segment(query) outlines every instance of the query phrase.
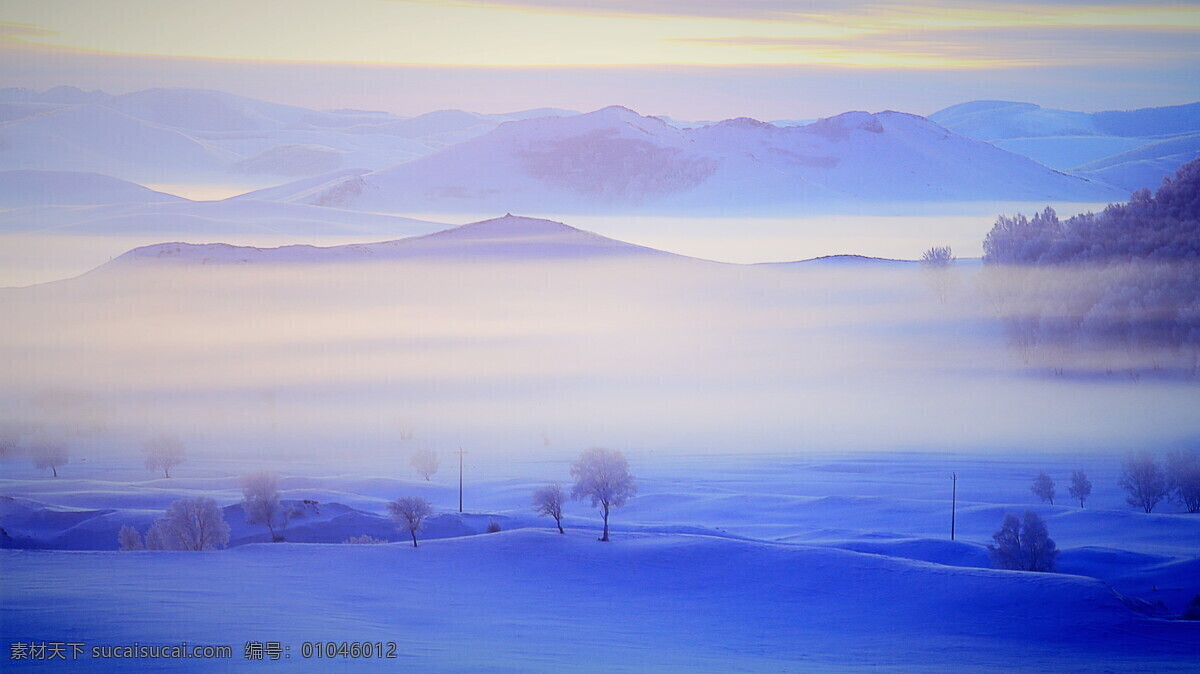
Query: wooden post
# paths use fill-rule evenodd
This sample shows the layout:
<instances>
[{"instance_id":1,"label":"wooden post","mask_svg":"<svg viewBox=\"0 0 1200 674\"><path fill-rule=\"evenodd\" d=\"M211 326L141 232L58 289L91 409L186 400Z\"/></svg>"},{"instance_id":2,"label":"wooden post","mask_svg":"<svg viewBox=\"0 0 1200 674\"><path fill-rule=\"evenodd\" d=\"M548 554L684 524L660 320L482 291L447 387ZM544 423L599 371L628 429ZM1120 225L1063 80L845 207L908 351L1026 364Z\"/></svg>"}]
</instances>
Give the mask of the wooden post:
<instances>
[{"instance_id":1,"label":"wooden post","mask_svg":"<svg viewBox=\"0 0 1200 674\"><path fill-rule=\"evenodd\" d=\"M466 452L460 447L457 453L459 457L459 509L460 515L463 511L463 456Z\"/></svg>"},{"instance_id":2,"label":"wooden post","mask_svg":"<svg viewBox=\"0 0 1200 674\"><path fill-rule=\"evenodd\" d=\"M955 540L955 525L956 503L956 488L957 478L956 473L952 473L952 509L951 532L951 540Z\"/></svg>"}]
</instances>

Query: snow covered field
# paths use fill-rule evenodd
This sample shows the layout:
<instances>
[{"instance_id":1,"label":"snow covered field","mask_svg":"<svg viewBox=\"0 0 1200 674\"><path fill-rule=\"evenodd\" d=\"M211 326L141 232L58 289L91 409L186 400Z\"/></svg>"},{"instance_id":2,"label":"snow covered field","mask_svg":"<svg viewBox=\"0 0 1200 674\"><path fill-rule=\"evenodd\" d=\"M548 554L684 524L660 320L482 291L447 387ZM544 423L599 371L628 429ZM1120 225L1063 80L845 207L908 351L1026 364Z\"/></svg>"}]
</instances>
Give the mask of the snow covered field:
<instances>
[{"instance_id":1,"label":"snow covered field","mask_svg":"<svg viewBox=\"0 0 1200 674\"><path fill-rule=\"evenodd\" d=\"M64 431L71 455L52 478L19 451L4 456L0 495L3 643L86 644L81 666L111 670L115 661L90 658L92 646L187 644L231 647L229 661L156 661L155 668L190 671L261 665L246 658L246 643L277 645L291 665L314 671L360 666L441 671L762 671L887 669L949 671L1191 671L1200 653L1200 623L1178 620L1200 588L1200 519L1170 503L1148 515L1127 505L1117 484L1120 457L1127 449L1190 447L1197 433L1195 381L1167 376L1049 377L1008 352L968 262L942 305L914 263L846 257L778 265L729 265L671 255L542 220L504 217L418 238L334 248L164 244L140 248L73 280L0 292L0 309L22 329L0 335L9 417ZM529 507L532 490L554 480L570 485L569 463L592 444L625 450L641 489L613 514L613 541L600 543L597 510L568 502L563 536ZM144 533L174 500L194 495L213 498L230 528L230 549L208 552L116 551L123 525ZM1006 516L1030 509L1042 516L1062 552L1056 574L993 570L986 547ZM262 468L278 472L284 502L307 505L273 544L264 526L247 524L238 479ZM149 435L166 431L184 436L188 455L167 478L146 471L139 448ZM388 502L406 494L427 498L435 507L415 550L387 513ZM318 658L311 649L327 642L395 643L396 659ZM408 466L417 449L438 449L443 467L427 483ZM1066 497L1068 475L1085 469L1095 487L1084 509ZM1038 503L1029 484L1044 469L1059 483L1056 505ZM466 448L464 512L459 515L455 449ZM956 538L950 541L952 473L957 475ZM390 544L343 545L363 534Z\"/></svg>"},{"instance_id":2,"label":"snow covered field","mask_svg":"<svg viewBox=\"0 0 1200 674\"><path fill-rule=\"evenodd\" d=\"M324 542L259 543L265 533L240 521L236 477L261 464L199 460L181 465L171 479L151 479L135 460L108 459L69 464L70 478L51 479L9 459L0 488L18 504L59 503L15 518L13 500L2 511L6 528L39 532L63 547L108 547L104 550L4 550L3 641L232 645L237 666L262 665L243 659L246 641L288 645L289 664L317 671L344 665L446 671L653 670L762 671L890 669L948 671L1192 671L1200 650L1200 624L1172 620L1198 590L1200 519L1168 510L1149 515L1129 509L1115 483L1118 461L1107 455L847 454L808 452L741 456L629 451L641 493L614 513L613 542L599 543L596 512L582 504L568 504L563 537L526 505L535 485L567 479L568 450L547 449L536 459L468 456L464 516L457 513L457 477L448 465L427 484L392 457L377 466L303 462L282 472L284 499L319 499L321 512L292 522L288 539ZM235 548L214 552L115 552L115 531L122 522L144 527L148 517L176 497L209 494L225 507ZM1059 575L990 570L985 546L1006 512L1041 512L1062 552ZM1038 469L1062 477L1075 467L1088 470L1096 487L1088 507L1036 505L1027 485ZM415 550L382 515L384 502L405 492L427 496L439 512ZM396 661L303 658L304 642L396 642ZM959 474L957 540L949 541L951 470ZM230 661L154 663L177 672L226 668ZM382 545L340 545L341 540L365 533L400 541ZM76 663L107 670L114 661L80 661ZM503 531L482 533L493 520Z\"/></svg>"}]
</instances>

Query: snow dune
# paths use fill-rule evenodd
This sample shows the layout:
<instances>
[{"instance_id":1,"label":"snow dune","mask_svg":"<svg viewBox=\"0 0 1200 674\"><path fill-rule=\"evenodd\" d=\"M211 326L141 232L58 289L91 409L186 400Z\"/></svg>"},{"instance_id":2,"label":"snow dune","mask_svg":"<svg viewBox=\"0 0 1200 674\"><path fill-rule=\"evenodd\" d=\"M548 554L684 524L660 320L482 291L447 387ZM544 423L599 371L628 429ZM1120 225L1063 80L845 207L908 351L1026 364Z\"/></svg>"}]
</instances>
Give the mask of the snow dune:
<instances>
[{"instance_id":1,"label":"snow dune","mask_svg":"<svg viewBox=\"0 0 1200 674\"><path fill-rule=\"evenodd\" d=\"M232 643L237 657L245 640L277 640L290 646L292 664L302 661L300 649L304 641L396 641L399 659L370 664L442 671L525 671L563 668L614 671L666 669L777 671L791 668L856 669L871 665L944 671L1001 671L1069 668L1185 671L1198 654L1200 625L1152 619L1134 610L1102 582L1080 577L955 568L836 550L667 534L625 535L603 546L589 534L525 530L428 542L416 550L402 543L376 546L252 545L221 553L86 553L0 551L7 577L2 639L11 640L41 637L97 643Z\"/></svg>"}]
</instances>

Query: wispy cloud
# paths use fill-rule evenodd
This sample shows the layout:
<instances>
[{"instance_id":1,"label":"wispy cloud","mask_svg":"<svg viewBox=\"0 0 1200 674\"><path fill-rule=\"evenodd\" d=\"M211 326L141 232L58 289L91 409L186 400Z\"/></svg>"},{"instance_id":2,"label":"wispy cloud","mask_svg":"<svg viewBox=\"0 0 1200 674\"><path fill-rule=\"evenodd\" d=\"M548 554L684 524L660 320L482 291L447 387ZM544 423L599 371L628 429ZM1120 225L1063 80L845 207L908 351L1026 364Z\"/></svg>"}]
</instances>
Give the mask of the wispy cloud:
<instances>
[{"instance_id":1,"label":"wispy cloud","mask_svg":"<svg viewBox=\"0 0 1200 674\"><path fill-rule=\"evenodd\" d=\"M7 41L20 40L21 38L38 37L51 37L57 35L56 31L50 30L36 25L5 21L0 21L0 41Z\"/></svg>"}]
</instances>

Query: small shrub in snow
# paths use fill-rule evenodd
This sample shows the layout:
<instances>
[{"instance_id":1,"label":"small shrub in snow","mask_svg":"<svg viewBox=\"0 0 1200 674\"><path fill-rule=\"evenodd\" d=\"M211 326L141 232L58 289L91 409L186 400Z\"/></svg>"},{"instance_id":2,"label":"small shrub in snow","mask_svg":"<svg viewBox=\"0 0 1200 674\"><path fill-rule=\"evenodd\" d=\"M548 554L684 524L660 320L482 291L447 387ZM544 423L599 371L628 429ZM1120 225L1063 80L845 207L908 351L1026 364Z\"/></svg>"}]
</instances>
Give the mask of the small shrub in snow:
<instances>
[{"instance_id":1,"label":"small shrub in snow","mask_svg":"<svg viewBox=\"0 0 1200 674\"><path fill-rule=\"evenodd\" d=\"M1193 599L1190 605L1186 608L1182 617L1186 620L1200 621L1200 595L1196 595Z\"/></svg>"},{"instance_id":2,"label":"small shrub in snow","mask_svg":"<svg viewBox=\"0 0 1200 674\"><path fill-rule=\"evenodd\" d=\"M344 544L382 544L388 542L384 540L375 538L369 535L363 535L349 538L344 541Z\"/></svg>"},{"instance_id":3,"label":"small shrub in snow","mask_svg":"<svg viewBox=\"0 0 1200 674\"><path fill-rule=\"evenodd\" d=\"M170 478L169 469L184 462L185 446L179 438L171 435L163 434L146 442L141 449L146 456L145 461L146 468L152 472L162 469L165 478Z\"/></svg>"},{"instance_id":4,"label":"small shrub in snow","mask_svg":"<svg viewBox=\"0 0 1200 674\"><path fill-rule=\"evenodd\" d=\"M417 548L417 540L416 533L421 527L425 519L434 513L431 504L423 498L415 496L403 496L388 504L389 516L402 527L408 530L413 540L413 546Z\"/></svg>"},{"instance_id":5,"label":"small shrub in snow","mask_svg":"<svg viewBox=\"0 0 1200 674\"><path fill-rule=\"evenodd\" d=\"M486 533L496 533L502 530L501 526L497 521L491 520L488 524L486 528Z\"/></svg>"},{"instance_id":6,"label":"small shrub in snow","mask_svg":"<svg viewBox=\"0 0 1200 674\"><path fill-rule=\"evenodd\" d=\"M541 516L550 516L554 518L560 534L565 533L562 526L561 521L563 516L562 507L566 500L566 495L561 485L557 482L537 488L532 495L532 505L535 511Z\"/></svg>"},{"instance_id":7,"label":"small shrub in snow","mask_svg":"<svg viewBox=\"0 0 1200 674\"><path fill-rule=\"evenodd\" d=\"M30 450L30 454L34 467L40 469L50 468L54 477L58 477L57 472L57 467L65 465L68 461L68 448L64 445L53 443L43 443L33 446Z\"/></svg>"},{"instance_id":8,"label":"small shrub in snow","mask_svg":"<svg viewBox=\"0 0 1200 674\"><path fill-rule=\"evenodd\" d=\"M636 484L623 454L619 451L600 448L584 450L579 459L571 464L571 474L575 481L572 491L572 498L580 501L588 499L593 507L600 507L603 520L603 534L599 541L609 541L609 516L611 508L624 505L628 498L636 494Z\"/></svg>"},{"instance_id":9,"label":"small shrub in snow","mask_svg":"<svg viewBox=\"0 0 1200 674\"><path fill-rule=\"evenodd\" d=\"M1085 501L1092 491L1092 485L1086 474L1080 470L1073 470L1071 476L1071 485L1069 488L1069 493L1072 498L1078 500L1082 509Z\"/></svg>"},{"instance_id":10,"label":"small shrub in snow","mask_svg":"<svg viewBox=\"0 0 1200 674\"><path fill-rule=\"evenodd\" d=\"M440 465L440 461L435 452L431 450L418 450L409 461L418 474L422 475L428 482L432 475L436 473Z\"/></svg>"},{"instance_id":11,"label":"small shrub in snow","mask_svg":"<svg viewBox=\"0 0 1200 674\"><path fill-rule=\"evenodd\" d=\"M228 544L230 529L215 501L207 497L195 497L177 500L170 505L164 517L154 522L146 536L146 549L202 551L223 548Z\"/></svg>"},{"instance_id":12,"label":"small shrub in snow","mask_svg":"<svg viewBox=\"0 0 1200 674\"><path fill-rule=\"evenodd\" d=\"M920 265L934 291L942 304L946 303L949 292L954 284L953 270L956 260L951 248L947 246L930 248L923 253Z\"/></svg>"},{"instance_id":13,"label":"small shrub in snow","mask_svg":"<svg viewBox=\"0 0 1200 674\"><path fill-rule=\"evenodd\" d=\"M1031 491L1043 502L1048 502L1053 506L1053 498L1055 494L1055 483L1045 471L1038 473L1031 487Z\"/></svg>"},{"instance_id":14,"label":"small shrub in snow","mask_svg":"<svg viewBox=\"0 0 1200 674\"><path fill-rule=\"evenodd\" d=\"M1049 538L1047 528L1043 519L1032 511L1025 511L1022 521L1010 513L1005 516L1001 529L992 536L996 544L987 546L995 567L1004 569L1047 572L1054 571L1059 553L1053 540Z\"/></svg>"},{"instance_id":15,"label":"small shrub in snow","mask_svg":"<svg viewBox=\"0 0 1200 674\"><path fill-rule=\"evenodd\" d=\"M1117 484L1127 491L1127 504L1142 508L1148 514L1152 512L1156 505L1170 493L1170 488L1163 471L1148 450L1129 454L1122 462L1122 474Z\"/></svg>"},{"instance_id":16,"label":"small shrub in snow","mask_svg":"<svg viewBox=\"0 0 1200 674\"><path fill-rule=\"evenodd\" d=\"M120 530L118 536L119 550L124 551L132 551L145 549L142 537L136 529L127 525L123 525Z\"/></svg>"},{"instance_id":17,"label":"small shrub in snow","mask_svg":"<svg viewBox=\"0 0 1200 674\"><path fill-rule=\"evenodd\" d=\"M1173 498L1184 506L1188 513L1200 512L1200 454L1194 450L1179 449L1168 453L1166 460L1166 474Z\"/></svg>"}]
</instances>

